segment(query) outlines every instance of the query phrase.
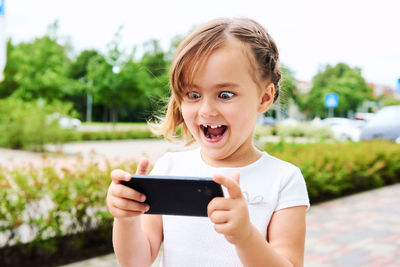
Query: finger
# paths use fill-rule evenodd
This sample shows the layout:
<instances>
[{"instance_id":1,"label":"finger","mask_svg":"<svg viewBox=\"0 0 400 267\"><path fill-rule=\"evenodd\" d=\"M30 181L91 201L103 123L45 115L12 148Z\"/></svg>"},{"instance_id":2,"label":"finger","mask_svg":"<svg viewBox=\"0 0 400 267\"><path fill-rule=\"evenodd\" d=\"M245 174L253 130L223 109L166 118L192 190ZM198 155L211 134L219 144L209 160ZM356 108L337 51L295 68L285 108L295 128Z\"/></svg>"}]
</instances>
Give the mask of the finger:
<instances>
[{"instance_id":1,"label":"finger","mask_svg":"<svg viewBox=\"0 0 400 267\"><path fill-rule=\"evenodd\" d=\"M230 217L230 212L228 211L217 210L213 212L212 213L209 217L212 223L213 222L215 224L220 224L227 223L229 221Z\"/></svg>"},{"instance_id":2,"label":"finger","mask_svg":"<svg viewBox=\"0 0 400 267\"><path fill-rule=\"evenodd\" d=\"M131 175L129 173L119 169L118 169L111 171L111 177L112 181L116 184L120 184L121 181L130 181L131 177Z\"/></svg>"},{"instance_id":3,"label":"finger","mask_svg":"<svg viewBox=\"0 0 400 267\"><path fill-rule=\"evenodd\" d=\"M214 228L216 232L221 234L225 234L228 230L229 223L223 223L219 224L214 224Z\"/></svg>"},{"instance_id":4,"label":"finger","mask_svg":"<svg viewBox=\"0 0 400 267\"><path fill-rule=\"evenodd\" d=\"M116 208L121 210L139 212L145 212L149 210L149 205L147 204L141 203L134 201L122 198L114 197L111 201L111 205Z\"/></svg>"},{"instance_id":5,"label":"finger","mask_svg":"<svg viewBox=\"0 0 400 267\"><path fill-rule=\"evenodd\" d=\"M227 211L232 209L234 206L234 204L231 199L221 197L217 197L210 201L210 202L207 207L207 213L209 217L214 211L219 210L223 210Z\"/></svg>"},{"instance_id":6,"label":"finger","mask_svg":"<svg viewBox=\"0 0 400 267\"><path fill-rule=\"evenodd\" d=\"M243 197L239 184L235 182L232 178L230 178L220 175L217 174L213 176L213 180L217 183L227 188L230 198L237 199L237 198L241 198Z\"/></svg>"},{"instance_id":7,"label":"finger","mask_svg":"<svg viewBox=\"0 0 400 267\"><path fill-rule=\"evenodd\" d=\"M113 196L123 198L140 202L144 202L146 200L146 196L143 194L127 186L125 186L121 184L117 184L114 186L112 186L110 191Z\"/></svg>"},{"instance_id":8,"label":"finger","mask_svg":"<svg viewBox=\"0 0 400 267\"><path fill-rule=\"evenodd\" d=\"M110 209L110 213L115 217L119 218L134 217L140 215L141 215L145 212L137 211L131 211L123 210L116 208L113 207L111 211Z\"/></svg>"},{"instance_id":9,"label":"finger","mask_svg":"<svg viewBox=\"0 0 400 267\"><path fill-rule=\"evenodd\" d=\"M136 172L136 174L141 175L147 174L148 166L149 166L149 162L146 158L142 158L144 159L141 159L138 165Z\"/></svg>"}]
</instances>

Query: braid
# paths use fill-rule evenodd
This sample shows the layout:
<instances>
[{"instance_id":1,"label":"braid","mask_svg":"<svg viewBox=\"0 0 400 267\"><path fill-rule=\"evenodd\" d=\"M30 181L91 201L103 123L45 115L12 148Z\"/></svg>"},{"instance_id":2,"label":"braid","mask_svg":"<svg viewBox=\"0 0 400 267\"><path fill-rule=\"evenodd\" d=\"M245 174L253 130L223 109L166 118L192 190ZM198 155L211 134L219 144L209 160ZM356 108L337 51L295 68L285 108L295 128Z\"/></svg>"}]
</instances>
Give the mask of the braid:
<instances>
[{"instance_id":1,"label":"braid","mask_svg":"<svg viewBox=\"0 0 400 267\"><path fill-rule=\"evenodd\" d=\"M236 19L230 26L229 32L234 36L248 44L253 52L255 60L258 66L260 75L262 79L269 79L271 83L273 83L275 88L274 103L278 99L280 88L281 72L279 66L279 53L275 42L264 27L254 20L248 19Z\"/></svg>"}]
</instances>

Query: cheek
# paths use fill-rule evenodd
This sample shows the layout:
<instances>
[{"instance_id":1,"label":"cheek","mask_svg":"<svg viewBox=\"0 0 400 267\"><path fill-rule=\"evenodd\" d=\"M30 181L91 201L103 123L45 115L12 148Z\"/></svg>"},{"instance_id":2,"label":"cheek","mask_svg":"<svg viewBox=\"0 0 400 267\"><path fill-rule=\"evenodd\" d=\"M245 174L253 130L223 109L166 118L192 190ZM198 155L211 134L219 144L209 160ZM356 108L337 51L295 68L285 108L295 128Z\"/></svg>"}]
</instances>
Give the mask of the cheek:
<instances>
[{"instance_id":1,"label":"cheek","mask_svg":"<svg viewBox=\"0 0 400 267\"><path fill-rule=\"evenodd\" d=\"M193 123L194 119L194 115L193 108L191 108L191 105L183 104L182 104L181 108L183 120L184 120L186 125L189 127L190 127L190 124Z\"/></svg>"},{"instance_id":2,"label":"cheek","mask_svg":"<svg viewBox=\"0 0 400 267\"><path fill-rule=\"evenodd\" d=\"M239 124L242 125L247 125L252 122L252 121L257 119L258 113L253 103L249 104L243 104L239 105L234 108L227 110L225 111L234 123L235 121L239 128Z\"/></svg>"}]
</instances>

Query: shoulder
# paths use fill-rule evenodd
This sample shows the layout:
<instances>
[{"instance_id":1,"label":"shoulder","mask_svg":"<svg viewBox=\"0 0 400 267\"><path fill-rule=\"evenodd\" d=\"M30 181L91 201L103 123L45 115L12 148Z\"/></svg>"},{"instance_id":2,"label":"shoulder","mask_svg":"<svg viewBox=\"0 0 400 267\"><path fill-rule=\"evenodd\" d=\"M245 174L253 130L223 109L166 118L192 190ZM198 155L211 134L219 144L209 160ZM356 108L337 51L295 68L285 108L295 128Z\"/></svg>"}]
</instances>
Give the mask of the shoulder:
<instances>
[{"instance_id":1,"label":"shoulder","mask_svg":"<svg viewBox=\"0 0 400 267\"><path fill-rule=\"evenodd\" d=\"M310 206L307 189L306 185L305 180L301 172L300 168L291 163L285 161L272 156L266 153L267 160L269 168L268 169L273 172L274 177L279 177L279 197L277 206L276 210L294 206L307 206L307 208Z\"/></svg>"},{"instance_id":2,"label":"shoulder","mask_svg":"<svg viewBox=\"0 0 400 267\"><path fill-rule=\"evenodd\" d=\"M263 156L264 162L263 167L267 169L268 169L269 173L271 173L277 176L284 177L295 175L300 175L302 176L300 169L292 163L282 160L271 155L266 152L263 152Z\"/></svg>"}]
</instances>

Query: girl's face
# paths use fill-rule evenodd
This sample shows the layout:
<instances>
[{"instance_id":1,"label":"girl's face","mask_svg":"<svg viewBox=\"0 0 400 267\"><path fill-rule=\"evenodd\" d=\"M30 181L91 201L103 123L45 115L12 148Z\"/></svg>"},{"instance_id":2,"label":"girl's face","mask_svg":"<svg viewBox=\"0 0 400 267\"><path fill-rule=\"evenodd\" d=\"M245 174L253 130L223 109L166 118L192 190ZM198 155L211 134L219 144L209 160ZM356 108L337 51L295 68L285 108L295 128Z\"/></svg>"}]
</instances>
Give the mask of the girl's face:
<instances>
[{"instance_id":1,"label":"girl's face","mask_svg":"<svg viewBox=\"0 0 400 267\"><path fill-rule=\"evenodd\" d=\"M193 80L193 84L189 86L184 94L181 106L183 117L186 125L196 141L200 144L202 158L208 164L214 166L238 167L247 165L258 159L260 152L253 146L252 136L259 112L265 112L273 102L273 85L265 83L261 89L254 81L251 75L253 69L241 43L234 39L228 39L223 46L214 51L199 69Z\"/></svg>"}]
</instances>

